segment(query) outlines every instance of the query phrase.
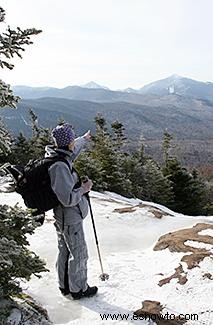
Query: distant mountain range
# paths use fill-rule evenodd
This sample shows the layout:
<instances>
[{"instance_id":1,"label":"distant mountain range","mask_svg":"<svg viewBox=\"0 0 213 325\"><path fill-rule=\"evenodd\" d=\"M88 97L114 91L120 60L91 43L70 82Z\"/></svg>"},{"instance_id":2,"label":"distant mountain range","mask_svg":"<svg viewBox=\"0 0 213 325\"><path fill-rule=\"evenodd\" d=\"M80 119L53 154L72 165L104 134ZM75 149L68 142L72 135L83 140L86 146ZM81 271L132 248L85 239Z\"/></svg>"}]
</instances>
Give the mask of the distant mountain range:
<instances>
[{"instance_id":1,"label":"distant mountain range","mask_svg":"<svg viewBox=\"0 0 213 325\"><path fill-rule=\"evenodd\" d=\"M49 87L36 87L18 86L14 87L14 92L23 98L19 103L16 110L12 109L4 109L0 111L1 115L9 128L16 136L20 131L29 136L31 131L29 120L29 108L32 108L39 117L39 123L43 126L51 128L56 125L59 118L63 118L75 125L76 133L79 134L89 129L95 131L94 119L97 112L103 113L109 123L117 119L123 123L127 133L130 147L136 146L141 136L145 137L149 152L156 156L160 156L160 149L162 136L165 129L172 133L177 140L180 153L188 163L205 164L209 164L213 162L212 152L213 140L213 83L205 83L174 75L165 79L154 82L138 90L113 91L102 87L92 82L83 86L71 86L61 89Z\"/></svg>"},{"instance_id":2,"label":"distant mountain range","mask_svg":"<svg viewBox=\"0 0 213 325\"><path fill-rule=\"evenodd\" d=\"M42 87L13 86L14 93L23 98L33 98L50 97L65 98L79 100L86 100L100 102L108 102L123 101L132 102L140 104L143 103L144 95L154 95L159 96L173 94L192 98L205 99L213 102L213 82L206 82L196 81L192 79L186 78L177 75L173 75L167 78L153 82L137 90L130 88L121 91L113 91L106 87L101 86L94 82L90 82L81 86L69 86L64 88Z\"/></svg>"}]
</instances>

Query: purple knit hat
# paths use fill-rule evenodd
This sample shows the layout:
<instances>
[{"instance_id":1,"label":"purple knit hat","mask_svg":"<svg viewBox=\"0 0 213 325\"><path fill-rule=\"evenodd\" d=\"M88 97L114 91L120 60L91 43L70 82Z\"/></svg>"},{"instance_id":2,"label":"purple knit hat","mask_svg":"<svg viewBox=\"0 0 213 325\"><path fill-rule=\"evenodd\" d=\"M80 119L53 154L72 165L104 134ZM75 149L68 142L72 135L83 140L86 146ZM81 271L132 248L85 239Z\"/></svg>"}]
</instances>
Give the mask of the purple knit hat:
<instances>
[{"instance_id":1,"label":"purple knit hat","mask_svg":"<svg viewBox=\"0 0 213 325\"><path fill-rule=\"evenodd\" d=\"M64 123L64 124L56 126L52 131L52 135L58 147L64 147L68 145L74 141L75 137L75 135L74 130L73 130L71 125L67 123Z\"/></svg>"}]
</instances>

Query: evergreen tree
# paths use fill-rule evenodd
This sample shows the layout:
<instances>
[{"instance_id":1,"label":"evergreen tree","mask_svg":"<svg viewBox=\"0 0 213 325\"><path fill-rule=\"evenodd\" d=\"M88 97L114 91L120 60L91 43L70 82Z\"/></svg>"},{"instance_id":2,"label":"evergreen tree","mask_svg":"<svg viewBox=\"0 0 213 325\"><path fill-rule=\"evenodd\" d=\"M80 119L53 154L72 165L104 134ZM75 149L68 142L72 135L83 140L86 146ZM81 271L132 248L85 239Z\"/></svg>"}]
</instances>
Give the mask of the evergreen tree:
<instances>
[{"instance_id":1,"label":"evergreen tree","mask_svg":"<svg viewBox=\"0 0 213 325\"><path fill-rule=\"evenodd\" d=\"M119 172L122 189L119 190L119 194L122 194L127 196L131 196L132 194L132 184L130 179L126 168L128 163L129 155L124 149L127 142L127 139L125 133L125 129L122 123L116 120L116 121L111 124L112 134L112 144L115 152L117 163L117 168Z\"/></svg>"},{"instance_id":2,"label":"evergreen tree","mask_svg":"<svg viewBox=\"0 0 213 325\"><path fill-rule=\"evenodd\" d=\"M0 68L6 68L12 70L15 66L9 61L15 56L22 58L21 52L25 51L24 45L29 45L33 43L31 40L31 36L39 34L42 30L37 30L34 28L22 30L21 28L17 27L17 29L12 29L8 26L5 32L0 33ZM4 82L0 79L0 107L8 106L15 107L18 101L19 97L15 96L14 95L9 85ZM5 13L4 9L0 6L0 23L4 23L5 19Z\"/></svg>"},{"instance_id":3,"label":"evergreen tree","mask_svg":"<svg viewBox=\"0 0 213 325\"><path fill-rule=\"evenodd\" d=\"M6 127L1 118L0 119L0 163L4 163L6 160L10 152L10 146L12 141L12 137Z\"/></svg>"},{"instance_id":4,"label":"evergreen tree","mask_svg":"<svg viewBox=\"0 0 213 325\"><path fill-rule=\"evenodd\" d=\"M12 143L11 153L9 157L9 159L10 163L14 164L23 165L27 164L28 161L33 158L33 149L30 142L23 134L24 133L20 133L16 139L15 139L13 145Z\"/></svg>"},{"instance_id":5,"label":"evergreen tree","mask_svg":"<svg viewBox=\"0 0 213 325\"><path fill-rule=\"evenodd\" d=\"M167 162L170 156L171 142L173 140L173 136L169 133L167 132L169 131L165 130L163 136L163 141L162 145L163 151L164 164L167 165Z\"/></svg>"},{"instance_id":6,"label":"evergreen tree","mask_svg":"<svg viewBox=\"0 0 213 325\"><path fill-rule=\"evenodd\" d=\"M205 204L204 208L206 212L206 215L213 215L213 185L207 183L206 200L206 206Z\"/></svg>"},{"instance_id":7,"label":"evergreen tree","mask_svg":"<svg viewBox=\"0 0 213 325\"><path fill-rule=\"evenodd\" d=\"M123 147L125 143L127 138L126 139L125 133L125 129L122 123L116 120L116 121L111 124L112 132L113 130L113 135L112 139L115 147L115 150L119 152Z\"/></svg>"},{"instance_id":8,"label":"evergreen tree","mask_svg":"<svg viewBox=\"0 0 213 325\"><path fill-rule=\"evenodd\" d=\"M90 151L86 151L88 152L82 152L78 158L75 162L74 166L78 172L81 177L86 176L88 176L93 182L93 190L100 191L104 190L103 175L103 171L101 166L98 160L93 158L93 157Z\"/></svg>"},{"instance_id":9,"label":"evergreen tree","mask_svg":"<svg viewBox=\"0 0 213 325\"><path fill-rule=\"evenodd\" d=\"M157 164L151 159L147 159L147 160L145 164L142 168L143 173L144 177L143 190L143 194L144 196L145 194L146 200L162 204L171 207L173 202L173 195L172 191L171 182L165 177L164 176L161 170Z\"/></svg>"},{"instance_id":10,"label":"evergreen tree","mask_svg":"<svg viewBox=\"0 0 213 325\"><path fill-rule=\"evenodd\" d=\"M96 125L96 134L93 139L92 158L96 160L100 166L99 170L101 171L101 178L103 189L118 193L123 194L127 193L129 185L129 181L128 181L123 173L121 155L118 153L120 144L120 138L119 141L119 145L115 147L115 141L113 141L112 137L109 133L106 125L106 121L104 117L100 114L98 114L95 119Z\"/></svg>"},{"instance_id":11,"label":"evergreen tree","mask_svg":"<svg viewBox=\"0 0 213 325\"><path fill-rule=\"evenodd\" d=\"M197 215L205 213L204 208L206 201L206 187L204 183L198 176L197 172L193 171L193 175L189 173L186 169L182 167L176 158L171 158L167 160L167 165L164 169L164 173L172 183L174 196L174 209L175 211L190 215Z\"/></svg>"},{"instance_id":12,"label":"evergreen tree","mask_svg":"<svg viewBox=\"0 0 213 325\"><path fill-rule=\"evenodd\" d=\"M93 135L93 146L91 154L92 158L97 161L99 168L98 166L99 173L100 171L99 178L99 182L102 182L102 186L104 190L105 190L109 189L111 182L113 175L112 177L113 163L113 156L114 158L113 151L112 142L106 125L106 121L104 117L100 114L96 114L98 115L95 117L96 129L96 133L94 137Z\"/></svg>"},{"instance_id":13,"label":"evergreen tree","mask_svg":"<svg viewBox=\"0 0 213 325\"><path fill-rule=\"evenodd\" d=\"M51 131L47 128L40 128L39 136L35 139L37 140L35 142L33 138L32 140L34 145L34 157L39 159L44 157L45 150L45 146L48 145L52 144L53 142L51 134Z\"/></svg>"},{"instance_id":14,"label":"evergreen tree","mask_svg":"<svg viewBox=\"0 0 213 325\"><path fill-rule=\"evenodd\" d=\"M29 109L30 120L31 124L32 134L32 138L36 138L35 139L39 136L40 130L38 124L38 117L32 109Z\"/></svg>"},{"instance_id":15,"label":"evergreen tree","mask_svg":"<svg viewBox=\"0 0 213 325\"><path fill-rule=\"evenodd\" d=\"M38 159L39 159L43 158L44 154L44 150L45 146L50 144L53 142L51 134L51 131L47 128L46 128L39 126L38 122L38 118L34 111L31 108L29 112L30 116L32 132L32 137L30 141L30 144L33 149L33 158Z\"/></svg>"},{"instance_id":16,"label":"evergreen tree","mask_svg":"<svg viewBox=\"0 0 213 325\"><path fill-rule=\"evenodd\" d=\"M0 79L0 108L2 107L9 106L15 108L17 103L19 99L19 97L18 96L14 96L12 89L11 90L10 85L6 84L5 82ZM0 62L1 64L1 60L0 58Z\"/></svg>"},{"instance_id":17,"label":"evergreen tree","mask_svg":"<svg viewBox=\"0 0 213 325\"><path fill-rule=\"evenodd\" d=\"M144 144L145 143L141 142L137 152L133 154L132 161L132 173L131 177L132 181L133 192L135 196L141 199L151 201L165 205L171 207L173 202L173 195L172 190L171 183L162 173L161 169L153 159L145 155L144 148Z\"/></svg>"},{"instance_id":18,"label":"evergreen tree","mask_svg":"<svg viewBox=\"0 0 213 325\"><path fill-rule=\"evenodd\" d=\"M27 233L31 234L36 225L32 223L31 215L26 211L24 211L18 207L11 208L5 205L4 206L0 205L0 280L0 299L11 297L21 292L21 289L19 279L24 279L29 280L32 274L37 275L41 272L45 271L44 262L40 260L38 256L26 248L28 244L26 235ZM18 27L15 31L8 27L5 33L0 33L0 68L13 69L14 65L9 62L15 55L21 58L21 54L24 50L24 46L31 44L30 37L41 32L35 29L22 30ZM0 107L9 106L14 107L18 101L18 97L14 96L10 87L0 80ZM0 144L4 140L5 144L7 144L7 133L1 124ZM5 12L0 6L0 23L5 21ZM6 324L6 319L4 323Z\"/></svg>"},{"instance_id":19,"label":"evergreen tree","mask_svg":"<svg viewBox=\"0 0 213 325\"><path fill-rule=\"evenodd\" d=\"M24 279L29 280L32 274L37 275L42 272L46 271L44 262L40 260L37 255L31 252L26 248L29 244L26 235L34 232L36 225L32 220L31 215L17 206L13 208L5 205L0 207L0 231L1 235L0 242L0 299L15 295L21 292L21 289L19 279Z\"/></svg>"}]
</instances>

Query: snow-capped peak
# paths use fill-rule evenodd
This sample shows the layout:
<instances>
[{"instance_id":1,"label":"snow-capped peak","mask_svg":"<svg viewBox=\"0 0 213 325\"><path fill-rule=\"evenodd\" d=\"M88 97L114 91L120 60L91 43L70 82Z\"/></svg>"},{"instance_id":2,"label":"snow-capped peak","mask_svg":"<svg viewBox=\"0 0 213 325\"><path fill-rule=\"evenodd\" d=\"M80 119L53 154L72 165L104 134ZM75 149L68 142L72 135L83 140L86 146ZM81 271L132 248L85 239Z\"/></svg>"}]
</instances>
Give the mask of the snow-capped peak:
<instances>
[{"instance_id":1,"label":"snow-capped peak","mask_svg":"<svg viewBox=\"0 0 213 325\"><path fill-rule=\"evenodd\" d=\"M93 81L91 81L83 85L80 86L84 88L99 89L108 89L107 87L100 85Z\"/></svg>"}]
</instances>

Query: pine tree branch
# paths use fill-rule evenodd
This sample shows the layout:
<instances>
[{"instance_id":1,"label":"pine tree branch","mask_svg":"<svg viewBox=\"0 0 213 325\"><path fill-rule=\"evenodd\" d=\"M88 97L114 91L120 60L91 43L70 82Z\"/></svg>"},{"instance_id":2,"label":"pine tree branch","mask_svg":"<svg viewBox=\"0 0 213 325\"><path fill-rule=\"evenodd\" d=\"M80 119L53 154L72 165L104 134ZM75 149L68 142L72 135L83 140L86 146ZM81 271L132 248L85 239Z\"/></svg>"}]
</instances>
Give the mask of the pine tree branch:
<instances>
[{"instance_id":1,"label":"pine tree branch","mask_svg":"<svg viewBox=\"0 0 213 325\"><path fill-rule=\"evenodd\" d=\"M4 57L9 60L15 56L22 58L22 56L20 52L24 52L25 50L24 46L27 45L33 44L30 37L33 35L36 35L42 32L41 30L38 30L34 28L22 30L21 28L17 27L16 31L12 29L8 26L8 27L5 33L0 34L0 67L3 68L13 69L14 65L10 63L7 61L3 60L3 56Z\"/></svg>"},{"instance_id":2,"label":"pine tree branch","mask_svg":"<svg viewBox=\"0 0 213 325\"><path fill-rule=\"evenodd\" d=\"M4 9L0 7L0 22L3 22L5 19L5 10Z\"/></svg>"}]
</instances>

